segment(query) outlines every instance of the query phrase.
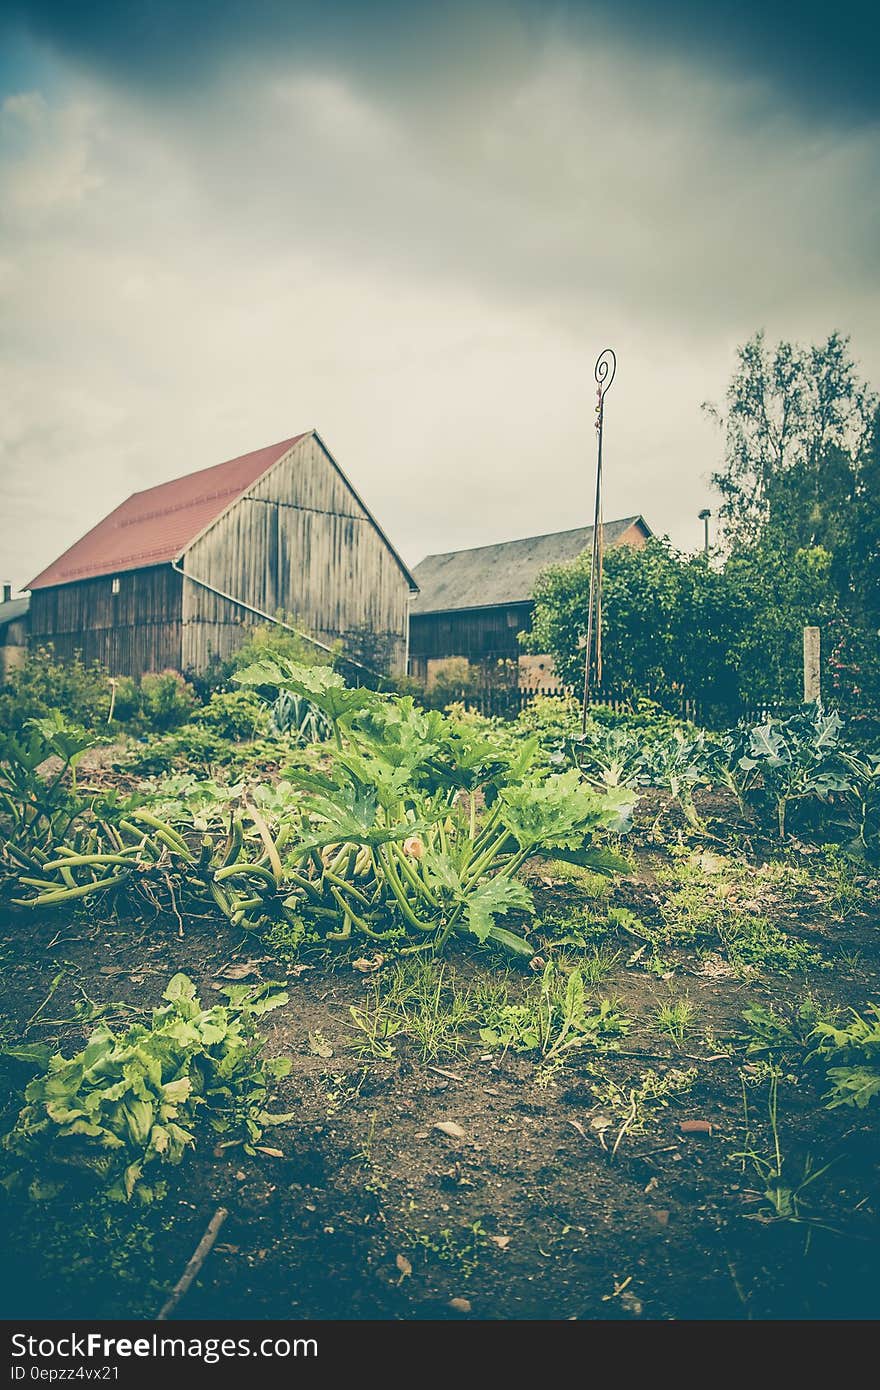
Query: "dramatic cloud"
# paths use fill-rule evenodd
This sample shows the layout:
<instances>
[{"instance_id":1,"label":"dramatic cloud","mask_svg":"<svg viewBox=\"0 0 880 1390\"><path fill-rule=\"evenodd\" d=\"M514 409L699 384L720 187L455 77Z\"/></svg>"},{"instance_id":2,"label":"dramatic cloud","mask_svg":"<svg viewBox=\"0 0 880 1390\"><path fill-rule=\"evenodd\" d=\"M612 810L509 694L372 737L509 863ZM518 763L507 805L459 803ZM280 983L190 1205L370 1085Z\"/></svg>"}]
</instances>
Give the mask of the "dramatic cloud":
<instances>
[{"instance_id":1,"label":"dramatic cloud","mask_svg":"<svg viewBox=\"0 0 880 1390\"><path fill-rule=\"evenodd\" d=\"M850 333L867 375L880 376L878 133L874 84L861 80L869 47L840 18L821 52L808 6L793 39L764 11L738 10L727 34L680 4L659 32L647 7L475 5L436 7L418 24L392 5L272 5L188 7L153 2L149 7L22 5L14 32L18 61L0 70L0 287L5 576L21 584L130 491L315 425L406 556L582 523L591 508L593 358L610 341L621 361L608 412L608 515L638 512L682 544L694 544L719 441L699 415L700 400L722 394L736 343L763 325L771 336L818 338L836 327Z\"/></svg>"},{"instance_id":2,"label":"dramatic cloud","mask_svg":"<svg viewBox=\"0 0 880 1390\"><path fill-rule=\"evenodd\" d=\"M127 81L171 87L191 85L230 61L252 56L264 63L283 50L289 60L356 67L400 88L408 75L432 65L466 77L486 71L486 57L516 45L519 38L535 43L549 23L564 29L577 41L621 37L631 50L674 56L741 76L747 72L771 83L805 111L822 110L847 120L878 112L876 7L867 0L841 0L831 9L824 0L671 0L575 0L556 4L543 0L438 0L427 7L406 0L220 0L46 0L7 0L6 10L20 28L56 46L59 51Z\"/></svg>"}]
</instances>

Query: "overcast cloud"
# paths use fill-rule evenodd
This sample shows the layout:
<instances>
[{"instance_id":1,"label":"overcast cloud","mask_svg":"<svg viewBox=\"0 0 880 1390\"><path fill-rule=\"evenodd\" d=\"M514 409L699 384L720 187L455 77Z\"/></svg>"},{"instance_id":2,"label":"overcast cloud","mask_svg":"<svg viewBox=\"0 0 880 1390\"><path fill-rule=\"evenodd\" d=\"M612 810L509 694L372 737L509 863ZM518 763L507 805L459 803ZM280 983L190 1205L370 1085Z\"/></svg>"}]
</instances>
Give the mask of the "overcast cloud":
<instances>
[{"instance_id":1,"label":"overcast cloud","mask_svg":"<svg viewBox=\"0 0 880 1390\"><path fill-rule=\"evenodd\" d=\"M315 426L411 564L429 552L582 524L590 517L594 452L592 363L610 342L620 362L607 413L608 517L638 512L682 546L696 546L721 441L699 413L701 399L722 397L737 343L762 326L772 338L850 333L865 375L880 382L880 222L876 42L859 4L839 9L825 46L809 6L793 40L765 12L738 7L728 23L701 28L690 4L671 7L665 28L652 27L650 6L442 5L417 24L393 4L347 7L329 0L321 9L270 4L213 7L205 40L205 8L21 5L12 13L0 78L0 442L4 504L2 574L20 586L130 492Z\"/></svg>"}]
</instances>

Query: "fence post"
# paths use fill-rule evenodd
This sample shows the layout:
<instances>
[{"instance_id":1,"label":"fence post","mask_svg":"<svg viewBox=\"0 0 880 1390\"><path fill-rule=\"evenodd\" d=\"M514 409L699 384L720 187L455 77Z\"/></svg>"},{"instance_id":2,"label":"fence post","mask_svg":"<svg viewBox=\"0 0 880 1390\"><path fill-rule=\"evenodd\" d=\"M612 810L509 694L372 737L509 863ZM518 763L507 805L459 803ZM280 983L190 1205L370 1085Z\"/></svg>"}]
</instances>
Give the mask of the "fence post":
<instances>
[{"instance_id":1,"label":"fence post","mask_svg":"<svg viewBox=\"0 0 880 1390\"><path fill-rule=\"evenodd\" d=\"M806 626L803 630L803 676L804 704L817 703L821 700L820 660L820 628L815 626Z\"/></svg>"}]
</instances>

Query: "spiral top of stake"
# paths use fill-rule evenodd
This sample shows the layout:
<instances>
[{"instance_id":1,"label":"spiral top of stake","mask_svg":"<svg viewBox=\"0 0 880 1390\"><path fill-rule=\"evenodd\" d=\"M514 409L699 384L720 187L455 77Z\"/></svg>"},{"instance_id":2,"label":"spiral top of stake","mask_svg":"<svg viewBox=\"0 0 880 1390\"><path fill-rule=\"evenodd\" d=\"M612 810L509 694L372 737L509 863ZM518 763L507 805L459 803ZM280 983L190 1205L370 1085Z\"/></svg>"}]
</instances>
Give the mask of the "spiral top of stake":
<instances>
[{"instance_id":1,"label":"spiral top of stake","mask_svg":"<svg viewBox=\"0 0 880 1390\"><path fill-rule=\"evenodd\" d=\"M612 384L616 370L616 355L612 348L605 348L598 357L595 365L594 374L598 389L599 402Z\"/></svg>"}]
</instances>

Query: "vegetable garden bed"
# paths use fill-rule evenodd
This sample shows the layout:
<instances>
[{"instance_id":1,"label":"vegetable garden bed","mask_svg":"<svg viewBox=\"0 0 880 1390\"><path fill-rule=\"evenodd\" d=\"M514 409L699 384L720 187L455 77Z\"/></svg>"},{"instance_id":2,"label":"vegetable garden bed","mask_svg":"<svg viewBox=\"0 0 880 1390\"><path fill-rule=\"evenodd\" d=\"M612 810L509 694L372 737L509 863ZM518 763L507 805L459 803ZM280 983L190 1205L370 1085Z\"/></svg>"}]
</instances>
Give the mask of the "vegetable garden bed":
<instances>
[{"instance_id":1,"label":"vegetable garden bed","mask_svg":"<svg viewBox=\"0 0 880 1390\"><path fill-rule=\"evenodd\" d=\"M2 1209L9 1269L8 1316L155 1317L218 1208L229 1212L212 1251L178 1308L179 1316L335 1318L675 1318L864 1317L877 1315L880 1083L878 883L869 859L809 837L808 781L869 844L876 822L804 761L786 773L781 739L810 741L790 728L741 753L748 779L762 756L769 761L758 800L779 785L793 810L781 841L776 804L756 820L748 786L700 773L722 754L684 731L642 755L616 734L573 748L581 772L561 771L548 738L523 761L523 738L463 717L450 722L310 676L332 741L314 746L282 779L235 792L181 771L139 793L131 771L80 762L79 808L71 820L70 779L57 774L81 755L69 728L44 726L58 760L33 790L7 793L22 819L12 847L3 920L3 1063L8 1082ZM836 729L812 721L810 746L835 741Z\"/></svg>"}]
</instances>

